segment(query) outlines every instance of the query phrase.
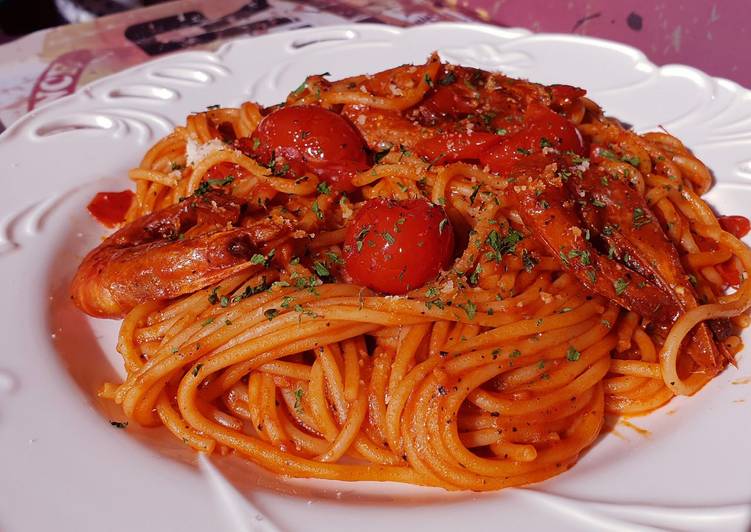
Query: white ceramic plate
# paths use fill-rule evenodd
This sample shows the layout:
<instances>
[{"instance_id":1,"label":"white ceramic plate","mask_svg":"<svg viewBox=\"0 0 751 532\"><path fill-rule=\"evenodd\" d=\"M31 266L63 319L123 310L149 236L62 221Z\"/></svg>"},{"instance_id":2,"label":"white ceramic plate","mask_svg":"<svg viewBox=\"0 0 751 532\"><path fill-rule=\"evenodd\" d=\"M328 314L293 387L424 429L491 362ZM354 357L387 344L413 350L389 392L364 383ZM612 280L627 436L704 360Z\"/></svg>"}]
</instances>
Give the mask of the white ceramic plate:
<instances>
[{"instance_id":1,"label":"white ceramic plate","mask_svg":"<svg viewBox=\"0 0 751 532\"><path fill-rule=\"evenodd\" d=\"M329 71L335 78L422 60L436 48L446 60L540 81L581 85L609 112L645 131L661 125L681 138L713 168L718 182L707 198L724 213L751 215L751 93L728 80L714 79L685 66L656 67L635 49L607 41L470 25L437 24L406 30L374 25L319 28L231 42L216 53L183 52L110 76L23 118L0 137L0 295L0 529L7 531L258 530L380 531L385 530L572 530L746 530L751 522L751 385L740 384L751 375L751 357L744 353L738 369L727 370L694 398L674 400L664 409L634 422L651 432L647 437L624 425L600 439L572 471L535 487L488 494L454 493L391 484L281 481L242 461L194 456L161 430L113 428L109 422L123 415L94 395L101 383L123 372L114 348L118 322L86 319L69 304L66 287L83 253L97 243L102 233L83 208L95 191L127 188L126 170L136 164L148 146L193 112L214 104L233 105L250 98L268 104L279 101L308 74Z\"/></svg>"}]
</instances>

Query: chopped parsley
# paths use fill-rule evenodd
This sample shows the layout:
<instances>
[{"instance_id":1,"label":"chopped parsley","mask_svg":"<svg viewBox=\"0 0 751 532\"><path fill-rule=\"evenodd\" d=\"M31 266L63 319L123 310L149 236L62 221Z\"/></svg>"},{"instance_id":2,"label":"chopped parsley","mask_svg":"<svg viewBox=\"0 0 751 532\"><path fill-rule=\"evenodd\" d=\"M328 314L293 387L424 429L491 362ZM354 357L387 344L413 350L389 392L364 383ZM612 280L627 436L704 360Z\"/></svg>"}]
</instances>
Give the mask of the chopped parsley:
<instances>
[{"instance_id":1,"label":"chopped parsley","mask_svg":"<svg viewBox=\"0 0 751 532\"><path fill-rule=\"evenodd\" d=\"M315 261L313 264L313 269L315 270L316 274L322 277L329 276L330 274L329 270L328 269L323 262Z\"/></svg>"},{"instance_id":2,"label":"chopped parsley","mask_svg":"<svg viewBox=\"0 0 751 532\"><path fill-rule=\"evenodd\" d=\"M581 354L575 347L571 346L570 345L567 351L566 356L566 357L568 361L576 361L580 359Z\"/></svg>"},{"instance_id":3,"label":"chopped parsley","mask_svg":"<svg viewBox=\"0 0 751 532\"><path fill-rule=\"evenodd\" d=\"M294 405L294 410L299 414L303 414L304 410L302 408L302 399L304 392L302 388L297 388L294 393L295 400Z\"/></svg>"},{"instance_id":4,"label":"chopped parsley","mask_svg":"<svg viewBox=\"0 0 751 532\"><path fill-rule=\"evenodd\" d=\"M385 231L384 230L381 234L385 241L386 240L390 245L392 245L396 242L394 238L389 232Z\"/></svg>"},{"instance_id":5,"label":"chopped parsley","mask_svg":"<svg viewBox=\"0 0 751 532\"><path fill-rule=\"evenodd\" d=\"M323 220L324 218L323 212L322 212L318 203L317 199L315 200L314 200L311 207L316 216L319 220Z\"/></svg>"},{"instance_id":6,"label":"chopped parsley","mask_svg":"<svg viewBox=\"0 0 751 532\"><path fill-rule=\"evenodd\" d=\"M480 185L479 184L473 186L471 195L469 196L470 204L471 205L473 205L476 198L478 194L480 189Z\"/></svg>"},{"instance_id":7,"label":"chopped parsley","mask_svg":"<svg viewBox=\"0 0 751 532\"><path fill-rule=\"evenodd\" d=\"M453 71L448 71L438 82L440 85L445 86L449 85L455 82L456 80L456 76Z\"/></svg>"},{"instance_id":8,"label":"chopped parsley","mask_svg":"<svg viewBox=\"0 0 751 532\"><path fill-rule=\"evenodd\" d=\"M370 231L370 227L366 226L361 229L355 237L357 251L360 252L362 249L364 240L367 235Z\"/></svg>"},{"instance_id":9,"label":"chopped parsley","mask_svg":"<svg viewBox=\"0 0 751 532\"><path fill-rule=\"evenodd\" d=\"M424 80L427 85L432 88L433 86L433 81L431 77L428 73L425 73L424 76Z\"/></svg>"},{"instance_id":10,"label":"chopped parsley","mask_svg":"<svg viewBox=\"0 0 751 532\"><path fill-rule=\"evenodd\" d=\"M606 204L600 200L596 198L593 198L591 202L595 207L602 208L606 207Z\"/></svg>"},{"instance_id":11,"label":"chopped parsley","mask_svg":"<svg viewBox=\"0 0 751 532\"><path fill-rule=\"evenodd\" d=\"M522 249L522 261L524 268L526 272L531 272L538 263L538 260L534 258L531 254L527 249Z\"/></svg>"},{"instance_id":12,"label":"chopped parsley","mask_svg":"<svg viewBox=\"0 0 751 532\"><path fill-rule=\"evenodd\" d=\"M622 278L618 278L613 284L615 291L616 295L621 296L619 295L623 294L627 287L628 283L629 282Z\"/></svg>"},{"instance_id":13,"label":"chopped parsley","mask_svg":"<svg viewBox=\"0 0 751 532\"><path fill-rule=\"evenodd\" d=\"M192 373L193 377L197 377L203 365L204 364L200 363L193 368Z\"/></svg>"},{"instance_id":14,"label":"chopped parsley","mask_svg":"<svg viewBox=\"0 0 751 532\"><path fill-rule=\"evenodd\" d=\"M636 207L633 211L633 223L635 228L639 228L651 222L650 218L642 208Z\"/></svg>"},{"instance_id":15,"label":"chopped parsley","mask_svg":"<svg viewBox=\"0 0 751 532\"><path fill-rule=\"evenodd\" d=\"M489 232L485 242L496 252L491 254L491 258L494 258L499 263L503 255L507 254L511 254L515 252L516 246L523 238L523 234L511 228L505 237L501 237L500 234L494 229Z\"/></svg>"},{"instance_id":16,"label":"chopped parsley","mask_svg":"<svg viewBox=\"0 0 751 532\"><path fill-rule=\"evenodd\" d=\"M330 192L330 186L325 182L323 181L319 183L317 187L317 191L322 194L329 194Z\"/></svg>"},{"instance_id":17,"label":"chopped parsley","mask_svg":"<svg viewBox=\"0 0 751 532\"><path fill-rule=\"evenodd\" d=\"M194 196L201 196L206 194L211 191L212 188L224 186L231 184L234 180L234 176L228 176L224 178L211 179L204 181L198 186L194 192Z\"/></svg>"},{"instance_id":18,"label":"chopped parsley","mask_svg":"<svg viewBox=\"0 0 751 532\"><path fill-rule=\"evenodd\" d=\"M342 258L334 252L329 251L324 253L324 254L332 263L342 265L340 264L344 264L344 262Z\"/></svg>"}]
</instances>

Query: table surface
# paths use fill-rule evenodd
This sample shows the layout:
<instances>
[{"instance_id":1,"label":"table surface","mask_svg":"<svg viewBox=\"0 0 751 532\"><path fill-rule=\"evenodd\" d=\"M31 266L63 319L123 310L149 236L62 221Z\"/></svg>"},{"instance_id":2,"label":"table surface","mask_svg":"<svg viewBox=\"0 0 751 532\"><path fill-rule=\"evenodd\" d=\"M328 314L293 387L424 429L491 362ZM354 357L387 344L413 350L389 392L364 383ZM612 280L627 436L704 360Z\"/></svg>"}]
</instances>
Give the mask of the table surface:
<instances>
[{"instance_id":1,"label":"table surface","mask_svg":"<svg viewBox=\"0 0 751 532\"><path fill-rule=\"evenodd\" d=\"M509 27L521 27L540 32L554 32L593 36L625 43L640 49L654 62L660 65L674 63L691 65L715 76L724 77L751 88L751 73L746 56L751 46L751 0L684 1L626 0L434 0L178 0L97 19L91 22L64 26L38 32L0 46L0 132L24 114L44 103L71 93L83 84L163 54L186 49L214 49L222 43L237 37L305 27L356 22L379 22L403 26L443 20L478 21Z\"/></svg>"}]
</instances>

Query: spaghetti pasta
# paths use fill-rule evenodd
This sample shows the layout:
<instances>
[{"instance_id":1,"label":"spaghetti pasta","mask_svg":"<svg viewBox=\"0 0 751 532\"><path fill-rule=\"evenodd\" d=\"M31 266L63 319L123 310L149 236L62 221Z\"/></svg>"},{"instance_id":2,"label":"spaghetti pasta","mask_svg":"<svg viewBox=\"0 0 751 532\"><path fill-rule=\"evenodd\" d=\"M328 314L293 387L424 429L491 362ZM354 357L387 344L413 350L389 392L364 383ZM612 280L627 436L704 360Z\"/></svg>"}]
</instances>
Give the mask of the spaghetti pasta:
<instances>
[{"instance_id":1,"label":"spaghetti pasta","mask_svg":"<svg viewBox=\"0 0 751 532\"><path fill-rule=\"evenodd\" d=\"M602 431L606 414L633 415L651 412L677 395L692 395L721 370L743 346L738 335L751 301L751 253L741 241L744 223L718 218L700 197L711 185L711 173L679 140L664 132L637 135L606 115L576 87L538 85L479 70L444 64L435 56L426 63L332 82L312 75L279 106L265 109L253 103L198 112L151 148L130 175L136 193L121 229L85 258L71 289L76 303L92 315L124 316L117 346L128 374L122 383L105 385L101 394L121 405L129 420L147 426L163 426L198 452L237 453L281 475L330 479L396 481L451 489L490 490L538 482L569 469Z\"/></svg>"}]
</instances>

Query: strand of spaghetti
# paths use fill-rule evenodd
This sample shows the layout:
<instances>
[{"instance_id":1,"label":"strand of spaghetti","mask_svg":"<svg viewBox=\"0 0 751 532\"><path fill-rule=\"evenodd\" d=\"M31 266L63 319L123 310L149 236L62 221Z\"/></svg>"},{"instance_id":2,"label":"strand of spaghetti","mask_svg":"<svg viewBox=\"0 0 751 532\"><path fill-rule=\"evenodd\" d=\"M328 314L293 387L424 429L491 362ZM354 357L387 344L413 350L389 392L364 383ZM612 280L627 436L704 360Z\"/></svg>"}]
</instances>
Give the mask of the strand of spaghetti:
<instances>
[{"instance_id":1,"label":"strand of spaghetti","mask_svg":"<svg viewBox=\"0 0 751 532\"><path fill-rule=\"evenodd\" d=\"M523 415L546 408L575 396L593 385L593 381L598 381L608 372L610 359L601 356L588 368L575 379L552 393L526 400L511 400L498 397L494 394L478 388L467 397L470 402L489 412L498 412L508 415ZM493 377L498 372L498 368L482 368L474 371L463 379L464 383L479 380L483 382L488 380L487 376ZM581 360L588 361L591 357L584 353ZM467 384L463 384L463 388L467 388Z\"/></svg>"},{"instance_id":2,"label":"strand of spaghetti","mask_svg":"<svg viewBox=\"0 0 751 532\"><path fill-rule=\"evenodd\" d=\"M619 360L615 359L611 360L610 371L614 373L663 380L661 372L660 365L656 363L631 360Z\"/></svg>"},{"instance_id":3,"label":"strand of spaghetti","mask_svg":"<svg viewBox=\"0 0 751 532\"><path fill-rule=\"evenodd\" d=\"M382 465L346 465L323 463L297 457L293 455L280 452L272 446L258 439L229 430L203 416L194 405L196 388L190 384L189 377L185 376L178 390L178 405L183 416L194 429L212 434L217 441L246 455L267 469L280 473L286 472L299 477L313 477L336 480L385 480L423 485L428 484L408 468Z\"/></svg>"},{"instance_id":4,"label":"strand of spaghetti","mask_svg":"<svg viewBox=\"0 0 751 532\"><path fill-rule=\"evenodd\" d=\"M599 302L589 301L577 309L567 313L556 315L544 320L521 320L517 322L499 327L481 334L475 338L461 344L459 349L453 350L451 355L489 346L516 338L567 327L582 321L596 314L602 314L604 308Z\"/></svg>"},{"instance_id":5,"label":"strand of spaghetti","mask_svg":"<svg viewBox=\"0 0 751 532\"><path fill-rule=\"evenodd\" d=\"M360 374L359 355L358 351L357 340L354 339L343 342L344 372L344 397L346 401L350 403L358 397L360 384ZM364 356L367 356L367 353L363 347Z\"/></svg>"},{"instance_id":6,"label":"strand of spaghetti","mask_svg":"<svg viewBox=\"0 0 751 532\"><path fill-rule=\"evenodd\" d=\"M421 324L404 328L401 332L395 358L391 366L391 370L387 389L387 393L392 396L397 386L402 380L410 367L412 366L419 346L430 329L430 324Z\"/></svg>"},{"instance_id":7,"label":"strand of spaghetti","mask_svg":"<svg viewBox=\"0 0 751 532\"><path fill-rule=\"evenodd\" d=\"M363 389L360 393L349 409L346 420L336 437L327 451L315 459L324 462L334 462L340 459L351 445L352 446L367 412L367 400Z\"/></svg>"},{"instance_id":8,"label":"strand of spaghetti","mask_svg":"<svg viewBox=\"0 0 751 532\"><path fill-rule=\"evenodd\" d=\"M441 358L433 356L415 366L398 384L393 391L390 392L388 405L386 409L385 424L389 447L397 454L403 453L403 445L400 437L402 414L410 395L413 391L418 383L424 380L427 375L437 366L441 363Z\"/></svg>"},{"instance_id":9,"label":"strand of spaghetti","mask_svg":"<svg viewBox=\"0 0 751 532\"><path fill-rule=\"evenodd\" d=\"M157 412L164 425L177 437L197 451L209 453L213 452L215 445L215 440L199 434L187 425L170 403L166 393L162 392L157 405Z\"/></svg>"}]
</instances>

